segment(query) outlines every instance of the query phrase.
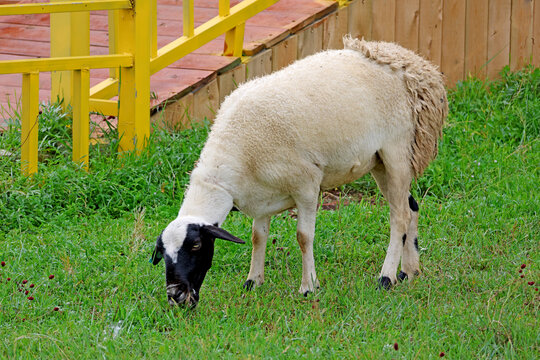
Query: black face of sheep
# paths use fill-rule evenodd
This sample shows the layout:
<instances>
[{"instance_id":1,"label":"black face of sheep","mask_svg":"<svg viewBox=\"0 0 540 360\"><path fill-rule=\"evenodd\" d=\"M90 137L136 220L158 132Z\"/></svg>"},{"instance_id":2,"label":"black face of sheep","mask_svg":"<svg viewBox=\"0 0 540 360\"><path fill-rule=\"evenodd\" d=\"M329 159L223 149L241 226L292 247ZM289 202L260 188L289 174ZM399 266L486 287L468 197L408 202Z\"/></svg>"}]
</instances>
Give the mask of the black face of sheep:
<instances>
[{"instance_id":1,"label":"black face of sheep","mask_svg":"<svg viewBox=\"0 0 540 360\"><path fill-rule=\"evenodd\" d=\"M214 252L214 242L216 238L220 238L238 243L245 243L240 239L235 237L217 226L201 224L183 224L172 230L165 229L157 239L156 247L152 256L152 264L157 265L163 257L165 259L167 298L170 305L184 305L195 307L199 300L199 291L206 275L211 266Z\"/></svg>"}]
</instances>

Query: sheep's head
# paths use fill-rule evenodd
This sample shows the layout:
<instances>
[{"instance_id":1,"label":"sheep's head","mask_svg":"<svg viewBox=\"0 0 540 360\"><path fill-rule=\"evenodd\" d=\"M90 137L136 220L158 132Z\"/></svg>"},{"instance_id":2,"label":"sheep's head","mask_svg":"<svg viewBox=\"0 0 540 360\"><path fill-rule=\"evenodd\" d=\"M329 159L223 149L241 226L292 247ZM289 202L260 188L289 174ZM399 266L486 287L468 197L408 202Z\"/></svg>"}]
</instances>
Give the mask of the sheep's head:
<instances>
[{"instance_id":1,"label":"sheep's head","mask_svg":"<svg viewBox=\"0 0 540 360\"><path fill-rule=\"evenodd\" d=\"M238 243L245 242L215 225L209 224L196 217L179 217L168 225L158 238L151 262L156 266L163 257L165 260L167 293L169 305L186 304L193 307L199 302L199 291L207 272L211 266L214 250L214 240L218 238Z\"/></svg>"}]
</instances>

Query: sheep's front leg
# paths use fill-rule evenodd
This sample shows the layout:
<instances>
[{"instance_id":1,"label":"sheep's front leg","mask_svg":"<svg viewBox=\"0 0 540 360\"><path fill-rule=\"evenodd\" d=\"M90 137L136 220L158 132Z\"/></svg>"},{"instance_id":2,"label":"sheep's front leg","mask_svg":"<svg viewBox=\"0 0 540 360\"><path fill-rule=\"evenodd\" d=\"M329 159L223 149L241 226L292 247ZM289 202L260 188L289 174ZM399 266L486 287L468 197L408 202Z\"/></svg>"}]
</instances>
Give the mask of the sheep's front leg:
<instances>
[{"instance_id":1,"label":"sheep's front leg","mask_svg":"<svg viewBox=\"0 0 540 360\"><path fill-rule=\"evenodd\" d=\"M397 277L401 281L407 279L411 280L420 274L419 265L418 238L418 225L419 209L418 204L411 194L409 197L409 205L411 217L411 220L409 225L404 243L401 270Z\"/></svg>"},{"instance_id":2,"label":"sheep's front leg","mask_svg":"<svg viewBox=\"0 0 540 360\"><path fill-rule=\"evenodd\" d=\"M319 283L316 275L313 250L313 243L314 239L317 205L317 198L316 195L314 199L305 200L301 202L297 201L298 216L297 217L297 240L302 253L302 280L299 292L307 296L308 292L313 292L315 288L319 288Z\"/></svg>"},{"instance_id":3,"label":"sheep's front leg","mask_svg":"<svg viewBox=\"0 0 540 360\"><path fill-rule=\"evenodd\" d=\"M255 286L261 285L264 281L264 268L266 244L269 232L270 217L262 217L253 220L252 231L252 256L250 269L247 280L243 285L245 289L250 290Z\"/></svg>"}]
</instances>

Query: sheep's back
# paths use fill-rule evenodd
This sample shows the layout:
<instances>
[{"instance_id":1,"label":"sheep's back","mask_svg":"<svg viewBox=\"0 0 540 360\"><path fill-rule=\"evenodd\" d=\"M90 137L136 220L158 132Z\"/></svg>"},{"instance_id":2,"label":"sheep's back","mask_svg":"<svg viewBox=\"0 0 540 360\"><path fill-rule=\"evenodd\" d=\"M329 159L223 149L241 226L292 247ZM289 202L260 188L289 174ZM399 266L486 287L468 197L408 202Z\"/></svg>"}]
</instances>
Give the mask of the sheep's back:
<instances>
[{"instance_id":1,"label":"sheep's back","mask_svg":"<svg viewBox=\"0 0 540 360\"><path fill-rule=\"evenodd\" d=\"M214 143L228 153L233 152L233 157L246 159L246 164L256 164L298 160L307 156L321 163L327 164L337 161L346 161L359 154L373 154L384 142L412 131L410 119L411 111L407 103L406 93L402 78L392 70L373 63L357 52L350 50L334 50L320 53L297 62L285 69L242 85L225 100L217 116L208 141L210 147Z\"/></svg>"}]
</instances>

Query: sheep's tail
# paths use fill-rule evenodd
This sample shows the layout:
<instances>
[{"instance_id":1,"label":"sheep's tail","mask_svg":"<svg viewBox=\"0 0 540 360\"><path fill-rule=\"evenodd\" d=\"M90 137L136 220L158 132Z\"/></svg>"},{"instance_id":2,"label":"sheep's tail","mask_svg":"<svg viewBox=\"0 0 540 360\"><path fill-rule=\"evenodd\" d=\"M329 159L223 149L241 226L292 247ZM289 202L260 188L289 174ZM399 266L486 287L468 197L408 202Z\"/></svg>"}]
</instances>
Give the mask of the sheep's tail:
<instances>
[{"instance_id":1,"label":"sheep's tail","mask_svg":"<svg viewBox=\"0 0 540 360\"><path fill-rule=\"evenodd\" d=\"M383 42L370 42L345 36L343 40L346 49L352 49L360 52L366 57L382 65L388 65L392 70L401 72L409 97L409 102L412 108L414 125L414 137L411 147L411 163L415 177L420 176L430 162L436 157L438 150L438 140L442 135L443 124L448 112L448 105L443 76L436 66L413 52L393 43Z\"/></svg>"}]
</instances>

